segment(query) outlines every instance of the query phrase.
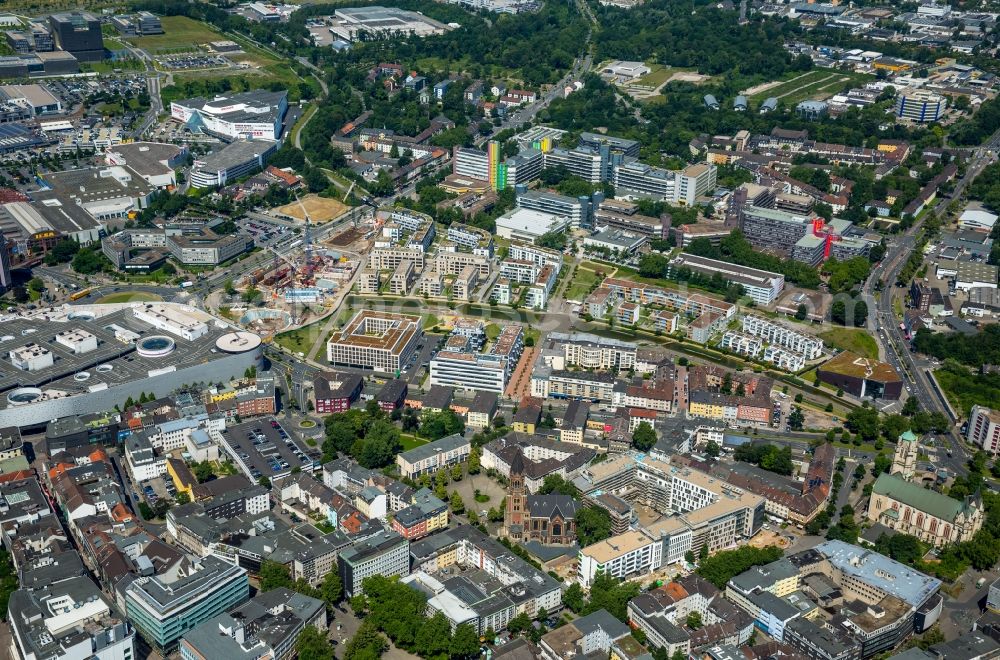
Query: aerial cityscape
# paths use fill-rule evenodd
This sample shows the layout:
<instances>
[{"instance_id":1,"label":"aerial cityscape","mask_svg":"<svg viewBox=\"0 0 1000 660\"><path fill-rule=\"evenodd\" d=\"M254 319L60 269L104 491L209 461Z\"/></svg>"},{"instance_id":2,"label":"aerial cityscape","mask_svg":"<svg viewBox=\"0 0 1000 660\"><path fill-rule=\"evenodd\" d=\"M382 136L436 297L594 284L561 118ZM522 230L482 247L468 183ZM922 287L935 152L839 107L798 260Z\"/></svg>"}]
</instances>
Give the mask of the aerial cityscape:
<instances>
[{"instance_id":1,"label":"aerial cityscape","mask_svg":"<svg viewBox=\"0 0 1000 660\"><path fill-rule=\"evenodd\" d=\"M520 0L379 0L383 4L218 0L5 0L0 14L0 660L1000 660L1000 1Z\"/></svg>"}]
</instances>

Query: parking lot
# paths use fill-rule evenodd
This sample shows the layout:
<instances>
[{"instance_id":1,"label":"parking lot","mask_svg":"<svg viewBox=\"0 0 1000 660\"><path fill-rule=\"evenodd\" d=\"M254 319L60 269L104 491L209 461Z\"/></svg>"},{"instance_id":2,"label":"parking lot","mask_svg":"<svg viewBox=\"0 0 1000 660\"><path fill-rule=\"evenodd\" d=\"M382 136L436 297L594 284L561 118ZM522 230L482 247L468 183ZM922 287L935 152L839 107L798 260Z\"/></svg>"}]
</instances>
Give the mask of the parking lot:
<instances>
[{"instance_id":1,"label":"parking lot","mask_svg":"<svg viewBox=\"0 0 1000 660\"><path fill-rule=\"evenodd\" d=\"M224 57L212 55L190 54L178 54L158 57L157 62L162 68L170 70L191 70L223 68L233 66L233 63Z\"/></svg>"},{"instance_id":2,"label":"parking lot","mask_svg":"<svg viewBox=\"0 0 1000 660\"><path fill-rule=\"evenodd\" d=\"M261 419L228 428L223 434L225 442L224 447L236 465L254 481L266 476L271 481L288 476L295 467L308 471L320 466L308 454L275 419Z\"/></svg>"}]
</instances>

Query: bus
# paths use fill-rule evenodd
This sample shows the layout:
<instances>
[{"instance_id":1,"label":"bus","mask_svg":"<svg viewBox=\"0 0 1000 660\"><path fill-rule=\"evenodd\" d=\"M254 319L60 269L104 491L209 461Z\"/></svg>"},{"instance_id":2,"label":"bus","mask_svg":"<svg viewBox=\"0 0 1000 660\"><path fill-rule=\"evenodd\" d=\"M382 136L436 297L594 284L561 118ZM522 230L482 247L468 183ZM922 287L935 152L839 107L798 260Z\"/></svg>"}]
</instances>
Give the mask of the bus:
<instances>
[{"instance_id":1,"label":"bus","mask_svg":"<svg viewBox=\"0 0 1000 660\"><path fill-rule=\"evenodd\" d=\"M83 298L87 296L92 292L92 288L88 288L83 290L75 292L69 296L70 301L74 301Z\"/></svg>"}]
</instances>

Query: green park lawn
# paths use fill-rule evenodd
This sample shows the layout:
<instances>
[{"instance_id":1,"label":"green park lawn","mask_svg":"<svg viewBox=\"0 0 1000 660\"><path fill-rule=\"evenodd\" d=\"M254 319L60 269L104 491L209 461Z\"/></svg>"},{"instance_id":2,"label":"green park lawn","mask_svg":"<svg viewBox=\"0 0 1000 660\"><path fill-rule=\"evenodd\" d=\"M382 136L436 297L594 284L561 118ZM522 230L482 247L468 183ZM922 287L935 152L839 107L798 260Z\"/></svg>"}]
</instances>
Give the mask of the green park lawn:
<instances>
[{"instance_id":1,"label":"green park lawn","mask_svg":"<svg viewBox=\"0 0 1000 660\"><path fill-rule=\"evenodd\" d=\"M853 352L871 359L878 359L878 348L875 339L863 329L841 328L834 328L818 334L818 337L828 345L838 349Z\"/></svg>"},{"instance_id":2,"label":"green park lawn","mask_svg":"<svg viewBox=\"0 0 1000 660\"><path fill-rule=\"evenodd\" d=\"M150 302L163 300L160 296L151 293L143 292L120 292L110 294L102 297L96 301L98 304L113 303L140 302Z\"/></svg>"}]
</instances>

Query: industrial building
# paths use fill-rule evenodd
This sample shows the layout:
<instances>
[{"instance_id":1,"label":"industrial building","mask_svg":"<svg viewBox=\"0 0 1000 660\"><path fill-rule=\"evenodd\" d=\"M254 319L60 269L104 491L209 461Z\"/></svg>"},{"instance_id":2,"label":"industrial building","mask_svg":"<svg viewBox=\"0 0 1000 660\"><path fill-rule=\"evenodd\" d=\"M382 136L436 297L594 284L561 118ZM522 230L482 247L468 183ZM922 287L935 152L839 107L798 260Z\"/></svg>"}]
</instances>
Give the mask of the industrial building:
<instances>
[{"instance_id":1,"label":"industrial building","mask_svg":"<svg viewBox=\"0 0 1000 660\"><path fill-rule=\"evenodd\" d=\"M370 39L374 40L406 36L422 37L443 34L452 28L447 25L416 12L392 7L368 6L355 8L340 8L336 10L330 30L336 36L348 42L353 42L362 39Z\"/></svg>"}]
</instances>

